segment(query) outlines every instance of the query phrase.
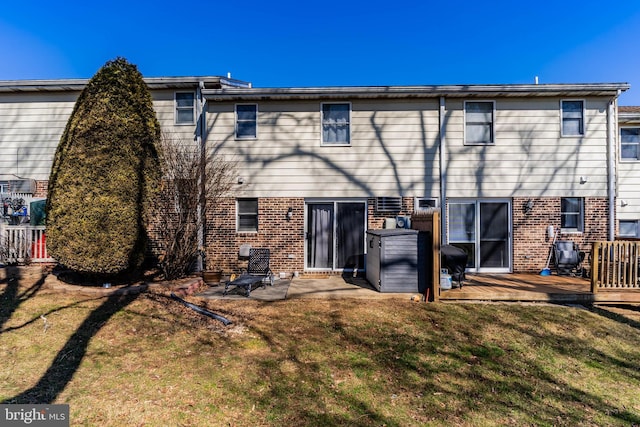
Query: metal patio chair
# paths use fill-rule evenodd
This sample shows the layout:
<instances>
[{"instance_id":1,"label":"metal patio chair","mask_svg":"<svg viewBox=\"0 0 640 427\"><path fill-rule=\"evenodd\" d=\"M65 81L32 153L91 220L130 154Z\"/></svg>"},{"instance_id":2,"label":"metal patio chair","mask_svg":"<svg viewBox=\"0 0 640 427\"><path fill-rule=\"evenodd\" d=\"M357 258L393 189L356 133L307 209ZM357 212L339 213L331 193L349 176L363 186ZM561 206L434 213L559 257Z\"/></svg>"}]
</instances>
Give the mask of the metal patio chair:
<instances>
[{"instance_id":1,"label":"metal patio chair","mask_svg":"<svg viewBox=\"0 0 640 427\"><path fill-rule=\"evenodd\" d=\"M582 269L581 264L585 257L585 252L581 252L577 244L570 241L557 241L554 245L554 256L556 267L557 275L574 275L578 276L582 274Z\"/></svg>"},{"instance_id":2,"label":"metal patio chair","mask_svg":"<svg viewBox=\"0 0 640 427\"><path fill-rule=\"evenodd\" d=\"M222 294L226 296L231 286L245 288L246 296L249 297L253 287L261 284L265 286L267 282L272 287L274 283L274 275L270 268L270 250L267 248L251 248L249 254L249 259L246 272L243 272L239 277L232 281L228 281Z\"/></svg>"}]
</instances>

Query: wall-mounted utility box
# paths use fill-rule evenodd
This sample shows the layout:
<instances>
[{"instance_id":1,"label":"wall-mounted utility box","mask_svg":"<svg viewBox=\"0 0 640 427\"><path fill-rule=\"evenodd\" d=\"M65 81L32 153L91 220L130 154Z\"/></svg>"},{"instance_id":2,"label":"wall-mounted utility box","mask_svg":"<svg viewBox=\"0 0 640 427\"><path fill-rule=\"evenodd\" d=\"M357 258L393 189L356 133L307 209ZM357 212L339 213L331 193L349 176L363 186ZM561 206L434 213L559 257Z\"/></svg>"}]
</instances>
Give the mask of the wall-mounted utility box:
<instances>
[{"instance_id":1,"label":"wall-mounted utility box","mask_svg":"<svg viewBox=\"0 0 640 427\"><path fill-rule=\"evenodd\" d=\"M366 278L379 292L397 292L401 293L418 292L418 239L419 231L410 229L384 229L380 230L367 230Z\"/></svg>"}]
</instances>

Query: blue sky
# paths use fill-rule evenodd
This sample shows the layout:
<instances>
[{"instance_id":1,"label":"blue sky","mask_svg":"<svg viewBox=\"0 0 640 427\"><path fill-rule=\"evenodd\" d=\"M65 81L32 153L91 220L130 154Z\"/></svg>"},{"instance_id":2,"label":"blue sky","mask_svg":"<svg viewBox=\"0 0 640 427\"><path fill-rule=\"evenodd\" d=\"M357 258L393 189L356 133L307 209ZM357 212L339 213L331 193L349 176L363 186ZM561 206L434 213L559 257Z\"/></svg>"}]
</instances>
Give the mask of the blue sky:
<instances>
[{"instance_id":1,"label":"blue sky","mask_svg":"<svg viewBox=\"0 0 640 427\"><path fill-rule=\"evenodd\" d=\"M548 0L526 1L410 1L398 2L373 0L353 2L347 0L297 1L201 1L183 0L179 2L105 0L94 2L33 0L29 2L3 2L0 12L0 80L90 77L108 60L121 55L136 65L145 76L191 76L232 74L234 78L251 82L258 87L358 85L396 85L533 83L536 75L542 83L628 82L633 87L620 98L620 105L640 105L640 1Z\"/></svg>"}]
</instances>

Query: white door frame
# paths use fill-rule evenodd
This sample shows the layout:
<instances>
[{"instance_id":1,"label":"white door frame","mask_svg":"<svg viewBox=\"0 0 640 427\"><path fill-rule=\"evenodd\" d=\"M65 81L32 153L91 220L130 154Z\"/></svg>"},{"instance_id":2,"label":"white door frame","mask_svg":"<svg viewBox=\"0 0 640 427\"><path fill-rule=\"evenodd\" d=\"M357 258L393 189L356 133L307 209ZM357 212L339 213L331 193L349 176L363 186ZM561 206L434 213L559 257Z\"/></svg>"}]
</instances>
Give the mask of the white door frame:
<instances>
[{"instance_id":1,"label":"white door frame","mask_svg":"<svg viewBox=\"0 0 640 427\"><path fill-rule=\"evenodd\" d=\"M449 208L450 204L475 204L475 242L474 240L475 251L474 268L469 268L466 270L470 272L491 273L511 273L513 270L513 230L512 207L512 199L504 198L450 198L447 202L447 243L452 244L457 242L450 242L451 232L449 228L450 222ZM480 203L503 203L507 204L508 220L508 231L507 246L508 266L504 268L480 268L480 227L481 223L480 218Z\"/></svg>"},{"instance_id":2,"label":"white door frame","mask_svg":"<svg viewBox=\"0 0 640 427\"><path fill-rule=\"evenodd\" d=\"M304 201L305 206L304 211L304 271L343 271L343 268L336 268L337 252L336 239L337 231L337 223L336 219L337 207L338 203L362 203L364 206L364 215L363 217L364 231L362 238L362 243L363 253L366 253L366 232L368 228L368 203L366 198L309 198ZM309 226L308 207L311 204L333 204L334 209L333 232L333 260L332 262L333 268L311 268L308 264L308 242L309 236L307 235ZM357 271L364 271L365 265L363 264Z\"/></svg>"}]
</instances>

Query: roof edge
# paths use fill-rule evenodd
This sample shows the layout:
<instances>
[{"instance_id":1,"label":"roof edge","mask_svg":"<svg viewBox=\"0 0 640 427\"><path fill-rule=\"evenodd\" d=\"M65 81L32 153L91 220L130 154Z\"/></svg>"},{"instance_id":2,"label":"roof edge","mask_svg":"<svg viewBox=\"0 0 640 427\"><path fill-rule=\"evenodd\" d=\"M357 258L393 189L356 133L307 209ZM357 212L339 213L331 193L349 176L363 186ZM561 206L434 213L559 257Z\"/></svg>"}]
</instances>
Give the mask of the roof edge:
<instances>
[{"instance_id":1,"label":"roof edge","mask_svg":"<svg viewBox=\"0 0 640 427\"><path fill-rule=\"evenodd\" d=\"M215 101L242 99L301 99L324 98L398 98L451 96L452 97L475 96L567 96L591 95L606 96L614 96L631 88L628 83L588 83L584 84L524 84L484 85L435 85L413 86L347 86L325 87L271 88L225 89L210 89L202 91L206 97Z\"/></svg>"},{"instance_id":2,"label":"roof edge","mask_svg":"<svg viewBox=\"0 0 640 427\"><path fill-rule=\"evenodd\" d=\"M174 88L197 87L200 83L204 84L205 88L213 86L224 89L229 88L249 88L252 84L240 80L232 79L219 76L189 76L185 77L143 77L143 79L150 89L161 89ZM37 92L70 91L81 91L91 79L35 79L33 80L0 80L0 92Z\"/></svg>"}]
</instances>

